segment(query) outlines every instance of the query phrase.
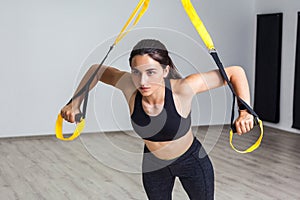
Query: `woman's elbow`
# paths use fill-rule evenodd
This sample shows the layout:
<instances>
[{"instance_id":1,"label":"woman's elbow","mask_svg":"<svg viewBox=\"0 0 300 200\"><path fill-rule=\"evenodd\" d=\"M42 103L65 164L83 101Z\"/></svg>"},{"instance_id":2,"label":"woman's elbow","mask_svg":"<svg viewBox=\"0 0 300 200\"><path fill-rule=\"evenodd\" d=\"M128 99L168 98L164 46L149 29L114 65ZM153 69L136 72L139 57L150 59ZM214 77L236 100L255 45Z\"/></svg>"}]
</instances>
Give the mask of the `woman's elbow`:
<instances>
[{"instance_id":1,"label":"woman's elbow","mask_svg":"<svg viewBox=\"0 0 300 200\"><path fill-rule=\"evenodd\" d=\"M233 66L229 67L230 71L229 69L230 78L239 77L245 77L246 75L245 71L242 66Z\"/></svg>"}]
</instances>

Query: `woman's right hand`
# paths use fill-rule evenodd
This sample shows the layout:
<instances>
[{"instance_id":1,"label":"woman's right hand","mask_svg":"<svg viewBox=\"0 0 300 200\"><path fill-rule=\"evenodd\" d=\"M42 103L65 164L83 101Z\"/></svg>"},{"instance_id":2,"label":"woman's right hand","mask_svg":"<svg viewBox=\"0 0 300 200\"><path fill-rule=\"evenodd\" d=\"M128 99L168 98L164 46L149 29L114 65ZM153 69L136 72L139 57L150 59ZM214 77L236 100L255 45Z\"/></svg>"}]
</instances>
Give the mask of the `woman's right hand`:
<instances>
[{"instance_id":1,"label":"woman's right hand","mask_svg":"<svg viewBox=\"0 0 300 200\"><path fill-rule=\"evenodd\" d=\"M67 105L62 108L60 113L63 119L71 123L74 123L75 122L75 118L76 114L77 114L81 113L80 109L76 107L73 107L75 106L71 104L73 103L71 103Z\"/></svg>"}]
</instances>

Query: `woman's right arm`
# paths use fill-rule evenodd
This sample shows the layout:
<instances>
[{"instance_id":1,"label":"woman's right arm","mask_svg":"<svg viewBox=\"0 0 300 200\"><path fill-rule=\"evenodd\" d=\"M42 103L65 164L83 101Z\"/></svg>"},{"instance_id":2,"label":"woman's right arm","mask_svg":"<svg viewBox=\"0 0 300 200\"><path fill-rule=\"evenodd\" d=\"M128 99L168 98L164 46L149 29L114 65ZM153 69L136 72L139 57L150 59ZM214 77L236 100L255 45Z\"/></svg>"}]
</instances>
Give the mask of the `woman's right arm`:
<instances>
[{"instance_id":1,"label":"woman's right arm","mask_svg":"<svg viewBox=\"0 0 300 200\"><path fill-rule=\"evenodd\" d=\"M132 85L130 79L130 74L127 72L118 70L118 69L112 67L104 66L100 66L102 67L98 70L97 74L90 84L89 90L93 89L98 82L99 81L115 87L123 91L123 94L128 88L132 88L128 85ZM79 113L80 113L80 106L84 98L84 92L83 94L72 100L72 102L61 109L61 116L67 121L73 123L75 122L75 115ZM75 95L84 87L90 78L92 76L99 66L100 65L96 64L91 66L82 79L79 84L74 94Z\"/></svg>"}]
</instances>

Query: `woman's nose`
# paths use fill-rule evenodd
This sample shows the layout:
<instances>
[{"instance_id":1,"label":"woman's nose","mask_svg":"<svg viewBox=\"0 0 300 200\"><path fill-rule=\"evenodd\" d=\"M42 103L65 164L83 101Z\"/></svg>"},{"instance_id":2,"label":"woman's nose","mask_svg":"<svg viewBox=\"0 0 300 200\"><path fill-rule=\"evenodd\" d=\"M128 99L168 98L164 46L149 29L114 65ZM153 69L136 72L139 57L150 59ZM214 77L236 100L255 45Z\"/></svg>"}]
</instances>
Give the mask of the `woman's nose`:
<instances>
[{"instance_id":1,"label":"woman's nose","mask_svg":"<svg viewBox=\"0 0 300 200\"><path fill-rule=\"evenodd\" d=\"M146 85L147 81L148 78L146 74L141 74L140 81L141 86L142 85Z\"/></svg>"}]
</instances>

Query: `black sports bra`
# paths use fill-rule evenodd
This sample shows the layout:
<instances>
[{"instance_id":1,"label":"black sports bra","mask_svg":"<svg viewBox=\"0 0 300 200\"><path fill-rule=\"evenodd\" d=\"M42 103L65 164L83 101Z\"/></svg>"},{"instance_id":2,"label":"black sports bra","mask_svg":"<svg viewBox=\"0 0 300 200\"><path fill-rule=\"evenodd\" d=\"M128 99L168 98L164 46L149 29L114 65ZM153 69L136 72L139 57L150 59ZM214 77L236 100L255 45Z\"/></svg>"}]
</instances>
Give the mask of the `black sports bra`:
<instances>
[{"instance_id":1,"label":"black sports bra","mask_svg":"<svg viewBox=\"0 0 300 200\"><path fill-rule=\"evenodd\" d=\"M171 141L179 138L183 136L187 133L191 126L191 113L185 118L179 115L177 111L175 106L171 88L170 81L169 79L165 79L165 94L164 107L160 114L156 116L150 116L146 114L142 106L142 94L138 91L135 98L134 110L131 116L131 121L134 131L145 140L154 141Z\"/></svg>"}]
</instances>

